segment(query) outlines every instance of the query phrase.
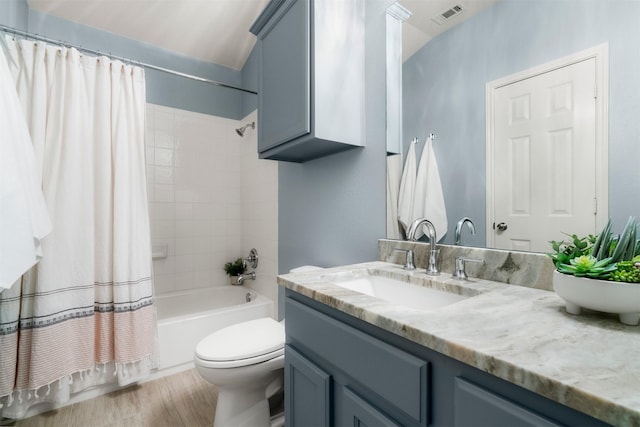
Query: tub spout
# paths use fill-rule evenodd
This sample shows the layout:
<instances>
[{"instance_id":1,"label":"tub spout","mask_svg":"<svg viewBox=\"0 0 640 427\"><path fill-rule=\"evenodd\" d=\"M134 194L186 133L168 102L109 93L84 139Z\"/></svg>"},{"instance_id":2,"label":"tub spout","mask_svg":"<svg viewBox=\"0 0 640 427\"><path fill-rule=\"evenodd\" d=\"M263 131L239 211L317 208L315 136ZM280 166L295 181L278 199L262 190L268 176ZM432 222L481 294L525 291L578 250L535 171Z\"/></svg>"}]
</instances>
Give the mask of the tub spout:
<instances>
[{"instance_id":1,"label":"tub spout","mask_svg":"<svg viewBox=\"0 0 640 427\"><path fill-rule=\"evenodd\" d=\"M249 279L254 280L256 279L256 275L255 271L251 271L243 274L238 275L238 277L237 281L238 285L242 285L244 282L244 281Z\"/></svg>"}]
</instances>

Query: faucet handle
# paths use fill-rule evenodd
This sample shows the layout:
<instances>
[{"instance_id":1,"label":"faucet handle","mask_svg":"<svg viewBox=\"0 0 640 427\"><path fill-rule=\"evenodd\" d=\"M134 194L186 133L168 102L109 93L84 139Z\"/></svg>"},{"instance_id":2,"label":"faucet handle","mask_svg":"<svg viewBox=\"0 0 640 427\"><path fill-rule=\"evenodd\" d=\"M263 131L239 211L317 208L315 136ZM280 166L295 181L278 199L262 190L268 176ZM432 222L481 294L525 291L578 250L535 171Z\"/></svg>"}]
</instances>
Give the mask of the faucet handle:
<instances>
[{"instance_id":1,"label":"faucet handle","mask_svg":"<svg viewBox=\"0 0 640 427\"><path fill-rule=\"evenodd\" d=\"M473 262L485 264L484 260L475 259L462 257L456 257L455 264L455 270L452 277L460 280L464 280L469 279L465 271L465 262Z\"/></svg>"},{"instance_id":2,"label":"faucet handle","mask_svg":"<svg viewBox=\"0 0 640 427\"><path fill-rule=\"evenodd\" d=\"M406 252L406 258L404 268L404 270L411 271L415 270L415 267L413 259L414 259L414 254L412 250L408 249L394 248L394 251Z\"/></svg>"}]
</instances>

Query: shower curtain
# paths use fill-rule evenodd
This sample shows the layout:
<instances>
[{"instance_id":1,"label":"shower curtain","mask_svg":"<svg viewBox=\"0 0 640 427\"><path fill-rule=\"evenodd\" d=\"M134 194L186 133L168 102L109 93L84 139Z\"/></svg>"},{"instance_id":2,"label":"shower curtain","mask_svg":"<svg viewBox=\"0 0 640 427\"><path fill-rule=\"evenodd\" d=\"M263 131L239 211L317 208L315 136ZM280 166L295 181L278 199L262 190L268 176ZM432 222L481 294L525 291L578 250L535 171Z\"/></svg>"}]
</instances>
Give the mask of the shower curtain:
<instances>
[{"instance_id":1,"label":"shower curtain","mask_svg":"<svg viewBox=\"0 0 640 427\"><path fill-rule=\"evenodd\" d=\"M107 58L81 55L77 50L28 41L17 41L6 37L4 49L33 142L39 180L54 229L42 242L43 257L16 285L0 294L0 416L21 419L31 405L46 401L63 404L73 393L95 385L114 383L125 385L145 377L154 366L155 316L152 297L151 252L144 155L144 128L145 88L144 71Z\"/></svg>"}]
</instances>

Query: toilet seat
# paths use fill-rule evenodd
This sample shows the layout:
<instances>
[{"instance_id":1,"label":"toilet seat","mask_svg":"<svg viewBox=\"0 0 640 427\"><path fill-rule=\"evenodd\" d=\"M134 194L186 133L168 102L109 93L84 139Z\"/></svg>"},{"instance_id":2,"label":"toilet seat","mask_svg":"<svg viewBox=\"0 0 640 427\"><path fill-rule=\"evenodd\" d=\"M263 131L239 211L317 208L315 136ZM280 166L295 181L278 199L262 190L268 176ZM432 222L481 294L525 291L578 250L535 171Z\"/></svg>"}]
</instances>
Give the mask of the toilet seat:
<instances>
[{"instance_id":1,"label":"toilet seat","mask_svg":"<svg viewBox=\"0 0 640 427\"><path fill-rule=\"evenodd\" d=\"M196 356L203 364L213 368L230 368L246 366L260 363L275 358L284 354L285 333L283 325L270 318L261 318L232 325L215 332L206 337L198 343L195 350Z\"/></svg>"},{"instance_id":2,"label":"toilet seat","mask_svg":"<svg viewBox=\"0 0 640 427\"><path fill-rule=\"evenodd\" d=\"M284 357L284 348L274 352L250 358L228 361L211 361L203 359L197 356L197 364L204 368L215 369L245 368L254 365L263 364L275 360L275 359Z\"/></svg>"}]
</instances>

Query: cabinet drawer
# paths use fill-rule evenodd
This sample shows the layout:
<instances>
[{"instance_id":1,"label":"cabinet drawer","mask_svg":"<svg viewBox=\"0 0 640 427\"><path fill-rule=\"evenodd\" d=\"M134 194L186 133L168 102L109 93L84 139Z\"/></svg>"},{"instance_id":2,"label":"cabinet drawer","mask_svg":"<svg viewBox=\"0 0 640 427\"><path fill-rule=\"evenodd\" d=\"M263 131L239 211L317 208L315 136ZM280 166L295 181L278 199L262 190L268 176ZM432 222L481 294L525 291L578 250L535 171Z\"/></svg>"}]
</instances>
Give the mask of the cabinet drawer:
<instances>
[{"instance_id":1,"label":"cabinet drawer","mask_svg":"<svg viewBox=\"0 0 640 427\"><path fill-rule=\"evenodd\" d=\"M308 350L342 371L360 385L395 407L405 415L421 425L426 425L427 415L428 389L427 385L428 363L370 336L294 300L287 299L286 307L287 329L287 342L302 345ZM313 335L307 334L310 330L315 331Z\"/></svg>"},{"instance_id":2,"label":"cabinet drawer","mask_svg":"<svg viewBox=\"0 0 640 427\"><path fill-rule=\"evenodd\" d=\"M455 381L455 396L454 413L455 427L469 427L481 425L500 427L518 426L527 427L560 427L561 425L540 415L529 409L483 388L458 377Z\"/></svg>"}]
</instances>

